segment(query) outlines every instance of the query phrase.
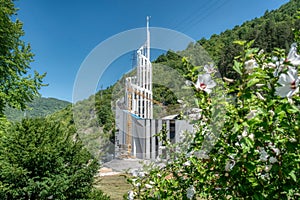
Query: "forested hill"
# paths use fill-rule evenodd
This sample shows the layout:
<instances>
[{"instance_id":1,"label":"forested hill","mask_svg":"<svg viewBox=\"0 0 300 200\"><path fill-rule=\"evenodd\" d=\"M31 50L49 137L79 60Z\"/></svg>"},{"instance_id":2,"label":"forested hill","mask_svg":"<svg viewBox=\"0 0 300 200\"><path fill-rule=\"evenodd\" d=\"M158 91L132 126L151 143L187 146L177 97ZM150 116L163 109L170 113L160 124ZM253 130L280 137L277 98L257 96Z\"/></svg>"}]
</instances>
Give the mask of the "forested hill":
<instances>
[{"instance_id":1,"label":"forested hill","mask_svg":"<svg viewBox=\"0 0 300 200\"><path fill-rule=\"evenodd\" d=\"M199 42L215 61L220 70L221 74L224 76L232 77L232 71L231 69L233 57L237 55L240 49L236 45L232 44L234 40L247 40L245 41L255 40L254 46L263 49L267 52L271 51L275 48L280 48L288 50L294 41L293 29L299 30L300 26L300 20L295 16L300 15L296 12L300 9L300 0L291 0L290 2L282 6L277 10L265 12L264 16L246 22L240 26L236 26L234 29L225 31L219 35L213 35L209 40L203 39L199 40Z\"/></svg>"},{"instance_id":2,"label":"forested hill","mask_svg":"<svg viewBox=\"0 0 300 200\"><path fill-rule=\"evenodd\" d=\"M233 58L241 51L241 47L232 42L236 40L244 40L248 41L255 40L253 47L257 47L263 49L267 52L271 51L275 48L289 49L294 40L294 36L293 29L298 30L300 29L300 20L296 18L300 14L297 12L300 8L300 0L292 0L275 11L266 11L264 16L245 22L240 26L236 26L231 30L227 30L218 35L216 34L212 35L209 39L202 38L198 42L209 54L214 61L222 75L230 78L234 78L235 74L232 69ZM168 53L159 57L156 62L163 62L174 68L179 69L182 73L184 70L180 64L181 59L175 56L170 51ZM195 56L195 48L200 48L197 46L190 45L182 54ZM198 55L201 56L201 51Z\"/></svg>"},{"instance_id":3,"label":"forested hill","mask_svg":"<svg viewBox=\"0 0 300 200\"><path fill-rule=\"evenodd\" d=\"M5 110L5 114L10 121L19 121L24 118L27 117L31 118L40 117L44 117L60 110L66 107L72 103L54 98L48 98L40 97L42 98L37 98L35 99L31 102L26 105L29 107L25 111L21 111L16 109L10 108L6 108Z\"/></svg>"}]
</instances>

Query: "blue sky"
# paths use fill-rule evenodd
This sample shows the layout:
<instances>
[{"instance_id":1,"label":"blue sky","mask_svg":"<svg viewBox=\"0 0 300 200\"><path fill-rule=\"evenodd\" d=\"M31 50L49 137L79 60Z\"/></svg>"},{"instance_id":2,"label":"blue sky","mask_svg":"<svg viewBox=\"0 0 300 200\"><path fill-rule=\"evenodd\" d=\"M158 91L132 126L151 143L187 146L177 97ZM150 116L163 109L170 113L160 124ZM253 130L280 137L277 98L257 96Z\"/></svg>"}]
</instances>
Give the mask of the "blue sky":
<instances>
[{"instance_id":1,"label":"blue sky","mask_svg":"<svg viewBox=\"0 0 300 200\"><path fill-rule=\"evenodd\" d=\"M233 27L253 18L262 16L266 10L273 10L288 2L288 0L172 0L139 0L71 0L18 0L15 6L19 8L18 17L24 24L25 35L23 39L31 44L32 49L35 54L35 62L31 63L32 70L36 70L41 73L48 72L44 82L50 84L39 91L45 97L53 97L68 101L72 101L72 97L73 85L78 71L83 61L96 46L107 39L117 34L127 30L144 27L146 16L151 16L150 26L166 28L181 32L196 40L200 39L203 37L208 38L213 34L217 34ZM98 84L105 88L114 83L122 74L130 69L132 65L131 55L129 54L122 56L111 65ZM157 51L154 55L158 55L161 52Z\"/></svg>"}]
</instances>

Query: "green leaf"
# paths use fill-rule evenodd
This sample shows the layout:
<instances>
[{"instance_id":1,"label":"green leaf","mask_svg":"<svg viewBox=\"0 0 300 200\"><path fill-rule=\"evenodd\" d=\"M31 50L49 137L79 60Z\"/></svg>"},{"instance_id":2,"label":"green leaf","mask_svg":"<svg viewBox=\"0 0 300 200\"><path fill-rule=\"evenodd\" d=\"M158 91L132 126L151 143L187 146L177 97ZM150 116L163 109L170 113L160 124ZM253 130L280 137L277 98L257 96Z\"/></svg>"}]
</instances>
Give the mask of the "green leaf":
<instances>
[{"instance_id":1,"label":"green leaf","mask_svg":"<svg viewBox=\"0 0 300 200\"><path fill-rule=\"evenodd\" d=\"M292 105L292 107L288 109L287 110L288 113L298 113L299 111L299 109L294 105Z\"/></svg>"},{"instance_id":2,"label":"green leaf","mask_svg":"<svg viewBox=\"0 0 300 200\"><path fill-rule=\"evenodd\" d=\"M256 165L254 163L250 163L249 162L245 163L246 168L252 171L256 168Z\"/></svg>"},{"instance_id":3,"label":"green leaf","mask_svg":"<svg viewBox=\"0 0 300 200\"><path fill-rule=\"evenodd\" d=\"M234 62L233 69L238 73L241 75L242 75L242 70L241 72L242 64L243 63L240 63L235 60Z\"/></svg>"},{"instance_id":4,"label":"green leaf","mask_svg":"<svg viewBox=\"0 0 300 200\"><path fill-rule=\"evenodd\" d=\"M253 147L253 142L250 138L246 137L243 138L248 147L252 147L251 148Z\"/></svg>"},{"instance_id":5,"label":"green leaf","mask_svg":"<svg viewBox=\"0 0 300 200\"><path fill-rule=\"evenodd\" d=\"M254 195L254 199L259 200L263 200L266 198L261 194L257 193L255 194Z\"/></svg>"},{"instance_id":6,"label":"green leaf","mask_svg":"<svg viewBox=\"0 0 300 200\"><path fill-rule=\"evenodd\" d=\"M256 40L252 40L250 41L246 44L246 48L250 48L253 44L255 41ZM257 49L253 49L254 52L256 50L257 52Z\"/></svg>"},{"instance_id":7,"label":"green leaf","mask_svg":"<svg viewBox=\"0 0 300 200\"><path fill-rule=\"evenodd\" d=\"M247 84L247 87L250 87L258 83L260 80L256 78L252 78L254 79L249 80Z\"/></svg>"},{"instance_id":8,"label":"green leaf","mask_svg":"<svg viewBox=\"0 0 300 200\"><path fill-rule=\"evenodd\" d=\"M243 46L248 42L244 40L236 40L232 42L234 43L232 44L236 44L242 46Z\"/></svg>"},{"instance_id":9,"label":"green leaf","mask_svg":"<svg viewBox=\"0 0 300 200\"><path fill-rule=\"evenodd\" d=\"M258 184L256 178L250 178L248 179L252 186L257 186Z\"/></svg>"},{"instance_id":10,"label":"green leaf","mask_svg":"<svg viewBox=\"0 0 300 200\"><path fill-rule=\"evenodd\" d=\"M295 174L294 171L291 171L289 174L290 177L296 182L297 182L297 179Z\"/></svg>"}]
</instances>

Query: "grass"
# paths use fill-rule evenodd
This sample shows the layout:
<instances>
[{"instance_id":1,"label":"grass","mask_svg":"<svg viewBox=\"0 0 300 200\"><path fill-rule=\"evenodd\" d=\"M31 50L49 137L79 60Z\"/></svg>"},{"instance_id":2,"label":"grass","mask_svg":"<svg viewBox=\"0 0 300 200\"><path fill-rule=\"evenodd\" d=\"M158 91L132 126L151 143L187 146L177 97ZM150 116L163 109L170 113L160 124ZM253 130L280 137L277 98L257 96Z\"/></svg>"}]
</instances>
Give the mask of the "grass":
<instances>
[{"instance_id":1,"label":"grass","mask_svg":"<svg viewBox=\"0 0 300 200\"><path fill-rule=\"evenodd\" d=\"M97 183L95 186L95 187L100 189L106 194L110 196L111 200L121 200L123 199L123 195L127 193L131 188L130 184L127 183L126 178L125 176L129 176L124 174L123 175L119 175L105 176L98 178L100 179L96 181ZM198 197L195 199L200 200L205 200L203 199Z\"/></svg>"},{"instance_id":2,"label":"grass","mask_svg":"<svg viewBox=\"0 0 300 200\"><path fill-rule=\"evenodd\" d=\"M100 179L95 186L95 187L100 189L106 194L110 196L111 200L119 200L123 199L123 195L128 193L127 192L130 190L131 185L127 183L125 176L127 175L114 175L110 176L106 176L100 177Z\"/></svg>"}]
</instances>

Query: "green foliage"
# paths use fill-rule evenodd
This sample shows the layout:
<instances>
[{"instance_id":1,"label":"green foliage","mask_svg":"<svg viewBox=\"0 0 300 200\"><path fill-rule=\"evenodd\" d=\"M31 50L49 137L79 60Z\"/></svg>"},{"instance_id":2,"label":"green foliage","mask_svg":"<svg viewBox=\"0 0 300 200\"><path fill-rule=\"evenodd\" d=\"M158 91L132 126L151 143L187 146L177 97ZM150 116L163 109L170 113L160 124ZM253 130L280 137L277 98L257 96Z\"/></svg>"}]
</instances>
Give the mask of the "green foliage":
<instances>
[{"instance_id":1,"label":"green foliage","mask_svg":"<svg viewBox=\"0 0 300 200\"><path fill-rule=\"evenodd\" d=\"M35 98L32 102L26 103L26 109L22 111L21 110L8 107L5 109L4 113L8 120L13 122L20 121L25 118L30 118L45 117L60 110L61 110L69 105L70 105L70 103L66 101L60 100L53 98L45 98L41 97L43 98Z\"/></svg>"},{"instance_id":2,"label":"green foliage","mask_svg":"<svg viewBox=\"0 0 300 200\"><path fill-rule=\"evenodd\" d=\"M99 166L96 160L92 158L90 153L83 147L83 145L72 130L67 130L58 123L42 119L28 119L14 125L0 138L0 195L1 199L45 199L49 198L56 199L85 199L90 195L92 188L93 178Z\"/></svg>"},{"instance_id":3,"label":"green foliage","mask_svg":"<svg viewBox=\"0 0 300 200\"><path fill-rule=\"evenodd\" d=\"M22 23L18 20L13 21L12 18L15 17L17 9L15 8L12 0L1 0L0 3L0 64L0 72L1 76L0 85L0 114L2 115L6 106L22 109L26 108L26 102L32 101L34 97L38 95L38 90L42 85L42 79L45 75L41 75L36 72L34 72L33 78L28 72L29 66L33 59L33 53L31 52L30 45L26 45L20 38L24 35L22 28Z\"/></svg>"},{"instance_id":4,"label":"green foliage","mask_svg":"<svg viewBox=\"0 0 300 200\"><path fill-rule=\"evenodd\" d=\"M222 76L236 79L237 75L232 69L234 57L236 55L242 50L240 45L231 43L236 40L244 40L246 41L255 40L254 44L253 46L264 50L270 53L275 48L281 48L287 51L294 39L293 29L297 30L300 29L300 21L297 17L297 11L300 6L300 2L296 0L292 0L277 10L269 12L267 11L263 17L257 18L246 22L240 26L233 27L234 29L225 31L219 35L214 35L209 39L202 39L197 42L209 53L217 65Z\"/></svg>"},{"instance_id":5,"label":"green foliage","mask_svg":"<svg viewBox=\"0 0 300 200\"><path fill-rule=\"evenodd\" d=\"M102 192L101 190L97 189L93 189L88 198L90 200L110 200L110 197Z\"/></svg>"},{"instance_id":6,"label":"green foliage","mask_svg":"<svg viewBox=\"0 0 300 200\"><path fill-rule=\"evenodd\" d=\"M287 72L291 78L293 69L292 61L286 60L285 50L276 49L270 53L264 53L256 48L251 48L252 42L236 41L242 51L234 60L233 69L239 74L239 78L224 83L224 87L216 87L213 92L209 94L195 87L199 108L203 109L201 118L195 126L196 132L190 143L182 143L175 147L166 141L167 157L163 162L152 163L144 169L145 176L139 176L128 180L133 186L132 194L135 198L146 199L194 199L198 197L208 199L298 199L300 195L300 133L299 129L300 111L299 79L295 73L295 80L291 79L288 86L284 90L293 91L292 95L282 92L283 88L281 84L283 80L288 80ZM197 76L194 72L193 68L189 68L188 78L195 81ZM273 59L275 54L278 59Z\"/></svg>"},{"instance_id":7,"label":"green foliage","mask_svg":"<svg viewBox=\"0 0 300 200\"><path fill-rule=\"evenodd\" d=\"M114 133L114 117L115 117L112 111L111 105L112 101L112 92L114 87L110 87L105 90L103 90L99 91L96 95L96 105L95 105L99 121L99 124L104 127L104 131L108 132L111 131ZM115 136L111 137L114 138L114 137Z\"/></svg>"}]
</instances>

